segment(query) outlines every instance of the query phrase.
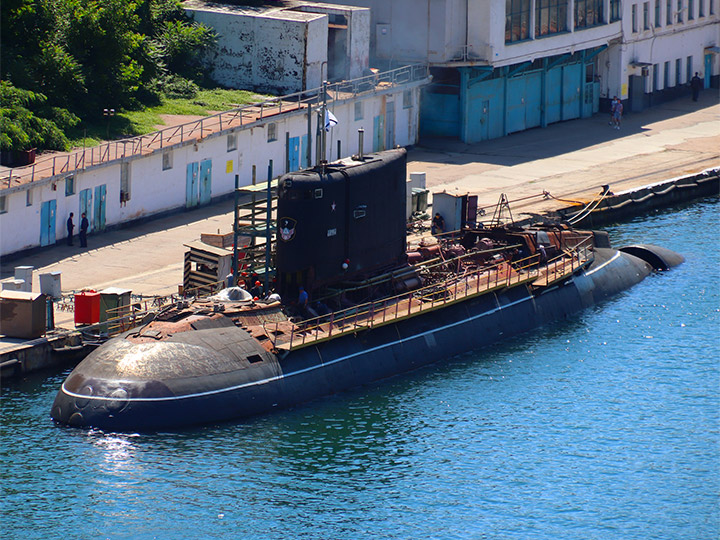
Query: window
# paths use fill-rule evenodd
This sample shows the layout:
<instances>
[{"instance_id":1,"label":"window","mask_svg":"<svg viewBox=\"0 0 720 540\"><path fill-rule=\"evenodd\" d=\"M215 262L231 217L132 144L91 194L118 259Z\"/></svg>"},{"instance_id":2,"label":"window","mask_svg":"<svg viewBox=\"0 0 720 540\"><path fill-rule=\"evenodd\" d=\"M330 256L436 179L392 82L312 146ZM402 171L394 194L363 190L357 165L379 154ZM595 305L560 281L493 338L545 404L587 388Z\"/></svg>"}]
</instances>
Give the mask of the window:
<instances>
[{"instance_id":1,"label":"window","mask_svg":"<svg viewBox=\"0 0 720 540\"><path fill-rule=\"evenodd\" d=\"M610 22L614 22L620 20L621 20L621 9L620 0L610 0Z\"/></svg>"},{"instance_id":2,"label":"window","mask_svg":"<svg viewBox=\"0 0 720 540\"><path fill-rule=\"evenodd\" d=\"M356 121L364 119L363 118L363 104L361 101L357 101L354 105L354 116Z\"/></svg>"},{"instance_id":3,"label":"window","mask_svg":"<svg viewBox=\"0 0 720 540\"><path fill-rule=\"evenodd\" d=\"M637 18L637 7L634 3L631 8L632 22L632 32L635 33L638 31Z\"/></svg>"},{"instance_id":4,"label":"window","mask_svg":"<svg viewBox=\"0 0 720 540\"><path fill-rule=\"evenodd\" d=\"M269 123L268 125L267 138L267 142L272 142L277 140L277 127L276 123Z\"/></svg>"},{"instance_id":5,"label":"window","mask_svg":"<svg viewBox=\"0 0 720 540\"><path fill-rule=\"evenodd\" d=\"M604 6L603 5L603 0L575 0L575 28L587 28L604 22L603 15Z\"/></svg>"},{"instance_id":6,"label":"window","mask_svg":"<svg viewBox=\"0 0 720 540\"><path fill-rule=\"evenodd\" d=\"M688 0L688 14L687 19L689 20L693 20L694 18L694 0Z\"/></svg>"},{"instance_id":7,"label":"window","mask_svg":"<svg viewBox=\"0 0 720 540\"><path fill-rule=\"evenodd\" d=\"M540 36L567 31L567 0L536 0L535 9L535 35ZM617 2L619 6L619 0Z\"/></svg>"},{"instance_id":8,"label":"window","mask_svg":"<svg viewBox=\"0 0 720 540\"><path fill-rule=\"evenodd\" d=\"M172 154L172 152L164 152L163 155L162 168L163 170L167 170L172 169L173 165Z\"/></svg>"},{"instance_id":9,"label":"window","mask_svg":"<svg viewBox=\"0 0 720 540\"><path fill-rule=\"evenodd\" d=\"M643 7L643 29L645 30L649 30L650 28L649 15L649 2L644 2Z\"/></svg>"},{"instance_id":10,"label":"window","mask_svg":"<svg viewBox=\"0 0 720 540\"><path fill-rule=\"evenodd\" d=\"M7 202L7 196L3 195L1 196L0 197L0 214L5 213L8 211Z\"/></svg>"},{"instance_id":11,"label":"window","mask_svg":"<svg viewBox=\"0 0 720 540\"><path fill-rule=\"evenodd\" d=\"M672 8L672 1L674 0L666 0L666 25L672 25L673 23Z\"/></svg>"},{"instance_id":12,"label":"window","mask_svg":"<svg viewBox=\"0 0 720 540\"><path fill-rule=\"evenodd\" d=\"M409 90L407 90L403 92L403 109L407 109L412 107L412 92Z\"/></svg>"},{"instance_id":13,"label":"window","mask_svg":"<svg viewBox=\"0 0 720 540\"><path fill-rule=\"evenodd\" d=\"M229 152L233 151L237 149L237 135L234 133L227 135L227 152Z\"/></svg>"},{"instance_id":14,"label":"window","mask_svg":"<svg viewBox=\"0 0 720 540\"><path fill-rule=\"evenodd\" d=\"M661 0L654 0L654 23L656 28L662 27L661 26L662 22L661 21Z\"/></svg>"},{"instance_id":15,"label":"window","mask_svg":"<svg viewBox=\"0 0 720 540\"><path fill-rule=\"evenodd\" d=\"M699 0L698 3L698 16L700 17L704 17L704 6L705 0Z\"/></svg>"},{"instance_id":16,"label":"window","mask_svg":"<svg viewBox=\"0 0 720 540\"><path fill-rule=\"evenodd\" d=\"M709 14L712 15L715 13L714 4L715 6L715 0L709 0Z\"/></svg>"},{"instance_id":17,"label":"window","mask_svg":"<svg viewBox=\"0 0 720 540\"><path fill-rule=\"evenodd\" d=\"M663 88L666 89L670 87L670 63L671 62L668 61L664 62L664 81L663 79L664 84Z\"/></svg>"},{"instance_id":18,"label":"window","mask_svg":"<svg viewBox=\"0 0 720 540\"><path fill-rule=\"evenodd\" d=\"M693 58L692 56L688 56L686 60L686 82L690 82L692 78L693 74Z\"/></svg>"},{"instance_id":19,"label":"window","mask_svg":"<svg viewBox=\"0 0 720 540\"><path fill-rule=\"evenodd\" d=\"M65 195L67 196L71 196L75 194L75 180L74 176L68 176L65 180Z\"/></svg>"},{"instance_id":20,"label":"window","mask_svg":"<svg viewBox=\"0 0 720 540\"><path fill-rule=\"evenodd\" d=\"M530 0L506 0L506 15L505 38L505 43L510 43L528 39L530 37L529 32L530 10Z\"/></svg>"},{"instance_id":21,"label":"window","mask_svg":"<svg viewBox=\"0 0 720 540\"><path fill-rule=\"evenodd\" d=\"M683 0L677 0L677 22L682 24L683 20L682 10L683 8Z\"/></svg>"},{"instance_id":22,"label":"window","mask_svg":"<svg viewBox=\"0 0 720 540\"><path fill-rule=\"evenodd\" d=\"M675 62L675 86L680 86L681 84L682 61L679 57Z\"/></svg>"},{"instance_id":23,"label":"window","mask_svg":"<svg viewBox=\"0 0 720 540\"><path fill-rule=\"evenodd\" d=\"M26 192L26 206L32 206L33 202L33 191L30 187Z\"/></svg>"}]
</instances>

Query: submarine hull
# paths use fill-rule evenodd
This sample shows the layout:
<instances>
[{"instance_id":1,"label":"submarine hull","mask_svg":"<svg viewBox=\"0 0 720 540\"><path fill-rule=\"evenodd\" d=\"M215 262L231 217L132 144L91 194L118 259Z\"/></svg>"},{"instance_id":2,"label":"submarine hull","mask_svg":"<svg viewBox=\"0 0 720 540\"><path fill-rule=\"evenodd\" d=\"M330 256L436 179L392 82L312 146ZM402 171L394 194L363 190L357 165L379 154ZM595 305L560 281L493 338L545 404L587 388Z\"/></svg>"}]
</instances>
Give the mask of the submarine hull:
<instances>
[{"instance_id":1,"label":"submarine hull","mask_svg":"<svg viewBox=\"0 0 720 540\"><path fill-rule=\"evenodd\" d=\"M236 327L211 328L173 336L172 341L137 344L115 338L91 354L76 367L59 390L51 410L52 418L61 423L79 427L94 427L109 431L150 431L219 422L257 415L292 406L409 371L463 352L488 346L501 339L526 332L543 324L567 317L639 283L653 270L649 263L628 253L597 248L593 262L586 268L563 282L544 288L534 289L526 285L478 296L406 319L291 351L283 356L269 353L247 333Z\"/></svg>"}]
</instances>

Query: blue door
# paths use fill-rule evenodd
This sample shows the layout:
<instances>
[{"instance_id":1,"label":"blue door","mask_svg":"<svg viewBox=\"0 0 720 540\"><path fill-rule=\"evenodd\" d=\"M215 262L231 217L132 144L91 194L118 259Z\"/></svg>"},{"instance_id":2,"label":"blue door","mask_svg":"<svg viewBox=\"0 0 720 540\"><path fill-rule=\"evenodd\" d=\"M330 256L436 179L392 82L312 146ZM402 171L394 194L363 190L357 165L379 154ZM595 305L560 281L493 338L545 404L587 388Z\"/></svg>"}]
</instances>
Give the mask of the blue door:
<instances>
[{"instance_id":1,"label":"blue door","mask_svg":"<svg viewBox=\"0 0 720 540\"><path fill-rule=\"evenodd\" d=\"M56 200L51 200L43 203L41 209L41 220L40 245L43 246L54 244L56 240Z\"/></svg>"},{"instance_id":2,"label":"blue door","mask_svg":"<svg viewBox=\"0 0 720 540\"><path fill-rule=\"evenodd\" d=\"M209 203L211 199L211 186L212 164L211 159L201 161L200 166L199 193L199 203L204 205Z\"/></svg>"},{"instance_id":3,"label":"blue door","mask_svg":"<svg viewBox=\"0 0 720 540\"><path fill-rule=\"evenodd\" d=\"M521 131L525 129L525 79L522 75L517 77L512 77L507 79L507 106L506 129L507 133L511 133Z\"/></svg>"},{"instance_id":4,"label":"blue door","mask_svg":"<svg viewBox=\"0 0 720 540\"><path fill-rule=\"evenodd\" d=\"M186 207L190 208L198 205L198 162L187 164L186 177Z\"/></svg>"},{"instance_id":5,"label":"blue door","mask_svg":"<svg viewBox=\"0 0 720 540\"><path fill-rule=\"evenodd\" d=\"M383 115L378 115L373 118L373 152L376 152L384 150L384 119Z\"/></svg>"},{"instance_id":6,"label":"blue door","mask_svg":"<svg viewBox=\"0 0 720 540\"><path fill-rule=\"evenodd\" d=\"M302 136L300 154L300 166L302 169L306 169L309 167L308 158L308 150L309 138L307 134Z\"/></svg>"},{"instance_id":7,"label":"blue door","mask_svg":"<svg viewBox=\"0 0 720 540\"><path fill-rule=\"evenodd\" d=\"M547 71L546 78L545 119L546 125L557 122L562 119L561 113L562 109L562 67L557 67Z\"/></svg>"},{"instance_id":8,"label":"blue door","mask_svg":"<svg viewBox=\"0 0 720 540\"><path fill-rule=\"evenodd\" d=\"M525 129L541 126L542 75L541 72L526 73L525 80Z\"/></svg>"},{"instance_id":9,"label":"blue door","mask_svg":"<svg viewBox=\"0 0 720 540\"><path fill-rule=\"evenodd\" d=\"M300 136L289 138L288 156L289 158L289 170L286 172L293 172L299 170L300 166Z\"/></svg>"},{"instance_id":10,"label":"blue door","mask_svg":"<svg viewBox=\"0 0 720 540\"><path fill-rule=\"evenodd\" d=\"M395 136L394 129L395 112L394 109L394 102L387 102L386 107L386 136L385 143L388 148L392 148L394 145Z\"/></svg>"},{"instance_id":11,"label":"blue door","mask_svg":"<svg viewBox=\"0 0 720 540\"><path fill-rule=\"evenodd\" d=\"M96 186L95 191L94 210L92 224L92 229L95 231L103 231L105 228L106 190L106 185L102 185Z\"/></svg>"},{"instance_id":12,"label":"blue door","mask_svg":"<svg viewBox=\"0 0 720 540\"><path fill-rule=\"evenodd\" d=\"M422 90L420 125L421 136L429 136L456 137L461 136L460 109L460 98L456 88L452 94L438 93L428 92L427 87Z\"/></svg>"},{"instance_id":13,"label":"blue door","mask_svg":"<svg viewBox=\"0 0 720 540\"><path fill-rule=\"evenodd\" d=\"M705 54L704 59L704 88L709 89L711 85L712 69L712 54Z\"/></svg>"},{"instance_id":14,"label":"blue door","mask_svg":"<svg viewBox=\"0 0 720 540\"><path fill-rule=\"evenodd\" d=\"M579 118L580 114L580 89L582 70L582 66L580 63L569 65L563 67L563 76L562 87L563 91L562 98L562 119L565 120Z\"/></svg>"},{"instance_id":15,"label":"blue door","mask_svg":"<svg viewBox=\"0 0 720 540\"><path fill-rule=\"evenodd\" d=\"M81 219L82 214L85 213L88 219L89 223L92 223L92 190L89 188L80 191L79 206L79 215Z\"/></svg>"},{"instance_id":16,"label":"blue door","mask_svg":"<svg viewBox=\"0 0 720 540\"><path fill-rule=\"evenodd\" d=\"M490 113L490 100L482 100L480 108L478 122L478 130L480 140L485 140L489 139Z\"/></svg>"}]
</instances>

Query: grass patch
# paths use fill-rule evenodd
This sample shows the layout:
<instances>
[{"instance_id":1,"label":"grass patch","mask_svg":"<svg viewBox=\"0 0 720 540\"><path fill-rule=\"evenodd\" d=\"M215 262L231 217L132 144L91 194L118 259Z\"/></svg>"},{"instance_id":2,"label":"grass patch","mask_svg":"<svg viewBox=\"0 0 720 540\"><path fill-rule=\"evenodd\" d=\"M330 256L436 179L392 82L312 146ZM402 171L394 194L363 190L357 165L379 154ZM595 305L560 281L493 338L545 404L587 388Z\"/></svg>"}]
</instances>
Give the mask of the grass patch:
<instances>
[{"instance_id":1,"label":"grass patch","mask_svg":"<svg viewBox=\"0 0 720 540\"><path fill-rule=\"evenodd\" d=\"M182 99L170 99L164 98L159 105L135 111L120 111L108 121L94 123L86 122L81 126L73 129L67 134L73 147L82 147L84 142L84 146L88 147L98 145L104 140L131 137L155 132L163 122L160 115L167 114L173 115L208 116L214 113L229 110L243 105L261 101L273 97L242 90L217 89L201 89L194 98Z\"/></svg>"}]
</instances>

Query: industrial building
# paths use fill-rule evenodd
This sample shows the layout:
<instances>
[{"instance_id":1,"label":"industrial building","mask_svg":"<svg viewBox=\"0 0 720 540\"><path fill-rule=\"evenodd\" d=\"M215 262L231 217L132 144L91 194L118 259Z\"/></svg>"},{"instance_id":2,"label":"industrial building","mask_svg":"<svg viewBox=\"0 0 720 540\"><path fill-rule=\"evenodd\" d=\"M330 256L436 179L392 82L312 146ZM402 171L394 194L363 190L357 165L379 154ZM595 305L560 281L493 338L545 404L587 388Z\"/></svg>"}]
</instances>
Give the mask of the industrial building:
<instances>
[{"instance_id":1,"label":"industrial building","mask_svg":"<svg viewBox=\"0 0 720 540\"><path fill-rule=\"evenodd\" d=\"M454 137L469 144L564 120L591 116L605 107L615 94L626 102L626 111L639 109L687 90L688 73L699 71L708 87L718 81L718 0L656 0L650 1L590 0L372 0L342 0L346 3L371 8L371 61L395 66L407 62L427 62L435 80L423 92L420 135Z\"/></svg>"},{"instance_id":2,"label":"industrial building","mask_svg":"<svg viewBox=\"0 0 720 540\"><path fill-rule=\"evenodd\" d=\"M369 9L289 0L261 3L255 2L247 6L209 2L204 0L187 0L183 5L187 14L196 20L214 29L219 39L214 55L206 60L211 68L211 77L218 83L226 87L248 89L280 95L316 88L325 80L334 82L356 78L367 74L369 57L369 34L370 14Z\"/></svg>"}]
</instances>

